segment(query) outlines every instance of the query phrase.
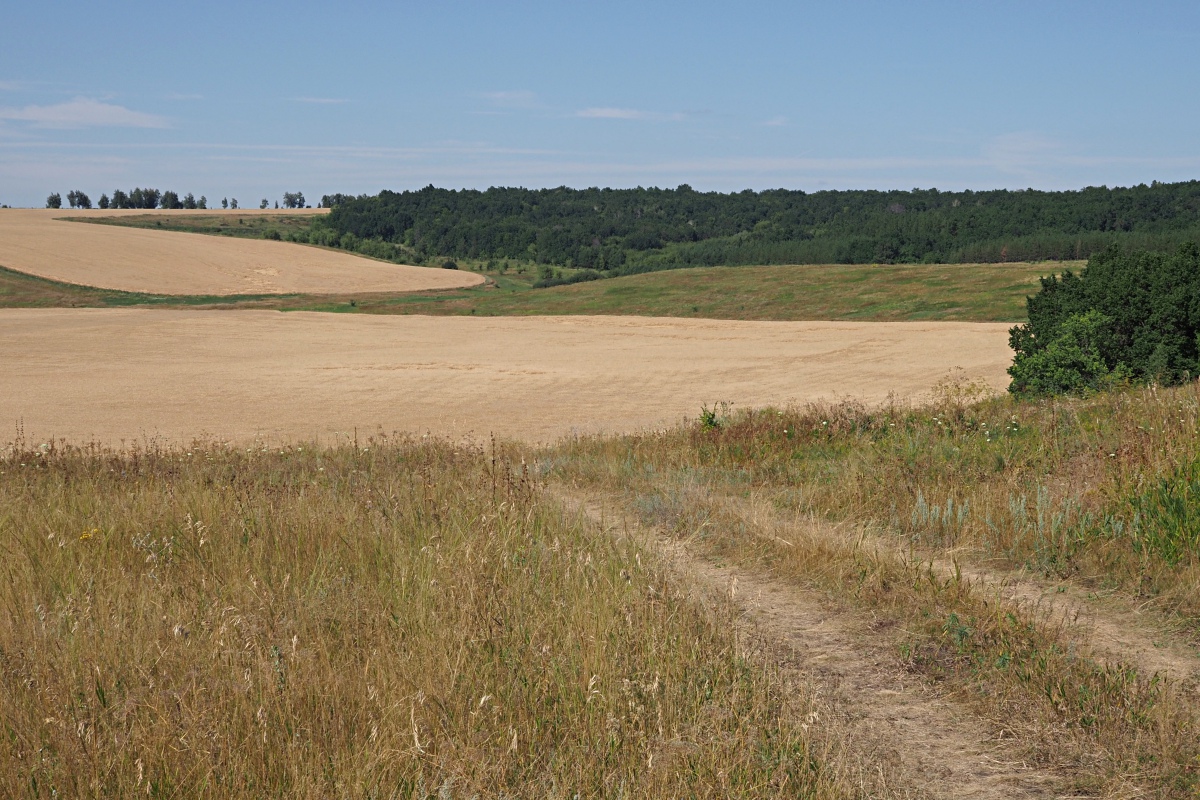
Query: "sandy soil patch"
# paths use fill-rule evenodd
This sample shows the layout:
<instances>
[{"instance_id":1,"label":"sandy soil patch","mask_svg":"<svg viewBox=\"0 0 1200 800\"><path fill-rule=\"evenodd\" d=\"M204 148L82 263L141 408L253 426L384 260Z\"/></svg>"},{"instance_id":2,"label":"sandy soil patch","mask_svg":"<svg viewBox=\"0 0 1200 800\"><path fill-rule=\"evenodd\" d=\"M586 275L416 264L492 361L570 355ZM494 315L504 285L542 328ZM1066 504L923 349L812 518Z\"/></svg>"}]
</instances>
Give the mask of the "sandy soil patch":
<instances>
[{"instance_id":1,"label":"sandy soil patch","mask_svg":"<svg viewBox=\"0 0 1200 800\"><path fill-rule=\"evenodd\" d=\"M226 238L215 236L67 222L60 217L106 216L148 213L144 211L101 211L0 209L0 266L68 283L135 292L212 295L284 293L401 292L456 288L481 284L482 276L466 272L389 264L341 252L277 241ZM240 210L226 214L248 216L271 212Z\"/></svg>"},{"instance_id":2,"label":"sandy soil patch","mask_svg":"<svg viewBox=\"0 0 1200 800\"><path fill-rule=\"evenodd\" d=\"M202 434L231 439L334 439L358 429L360 437L382 429L487 437L490 433L544 442L574 432L608 432L660 427L697 414L703 404L729 401L740 407L853 397L869 402L921 394L955 368L1000 390L1010 358L1006 324L936 323L763 322L622 317L380 317L258 311L237 312L130 309L13 309L0 312L0 441L10 440L19 420L29 438L116 443L155 436L178 442Z\"/></svg>"}]
</instances>

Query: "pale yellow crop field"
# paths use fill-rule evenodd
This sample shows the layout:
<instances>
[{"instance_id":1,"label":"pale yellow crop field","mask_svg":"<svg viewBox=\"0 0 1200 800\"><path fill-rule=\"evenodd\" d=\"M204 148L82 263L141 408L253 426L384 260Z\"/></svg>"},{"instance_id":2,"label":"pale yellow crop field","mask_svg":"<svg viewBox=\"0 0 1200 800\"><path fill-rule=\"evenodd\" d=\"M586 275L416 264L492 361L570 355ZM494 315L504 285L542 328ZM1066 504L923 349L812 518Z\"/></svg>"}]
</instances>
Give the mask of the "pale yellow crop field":
<instances>
[{"instance_id":1,"label":"pale yellow crop field","mask_svg":"<svg viewBox=\"0 0 1200 800\"><path fill-rule=\"evenodd\" d=\"M480 284L484 278L468 272L391 264L337 251L277 241L232 238L63 221L62 217L106 216L153 213L144 211L0 209L0 266L63 282L125 291L181 295L404 292L460 288ZM251 210L204 212L247 216L282 212Z\"/></svg>"},{"instance_id":2,"label":"pale yellow crop field","mask_svg":"<svg viewBox=\"0 0 1200 800\"><path fill-rule=\"evenodd\" d=\"M853 397L871 403L920 396L957 367L960 375L1002 390L1009 358L1006 324L936 323L768 322L622 317L393 317L303 313L104 309L11 309L0 313L0 426L12 433L20 423L29 438L117 443L151 437L177 442L203 435L232 440L331 440L354 433L409 431L484 438L491 434L543 442L576 432L616 432L667 426L722 401L745 407Z\"/></svg>"}]
</instances>

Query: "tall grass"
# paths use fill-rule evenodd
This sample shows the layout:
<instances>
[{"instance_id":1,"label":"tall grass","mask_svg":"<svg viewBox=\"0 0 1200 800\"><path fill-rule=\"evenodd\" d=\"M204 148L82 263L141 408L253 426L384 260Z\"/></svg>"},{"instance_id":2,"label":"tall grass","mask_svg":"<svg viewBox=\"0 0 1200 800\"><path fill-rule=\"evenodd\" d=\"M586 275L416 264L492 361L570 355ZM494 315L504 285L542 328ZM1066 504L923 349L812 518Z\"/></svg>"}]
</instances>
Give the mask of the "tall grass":
<instances>
[{"instance_id":1,"label":"tall grass","mask_svg":"<svg viewBox=\"0 0 1200 800\"><path fill-rule=\"evenodd\" d=\"M947 384L931 405L870 408L853 403L729 414L719 425L695 425L648 435L589 440L566 445L547 457L565 473L612 487L624 486L648 473L682 475L724 492L764 494L783 510L869 524L901 534L913 545L932 553L947 549L1001 566L1028 567L1056 577L1073 577L1095 587L1128 591L1193 624L1200 615L1200 558L1193 505L1197 483L1196 453L1200 452L1200 383L1172 389L1138 388L1088 398L1026 402L1009 397L971 397L977 388Z\"/></svg>"},{"instance_id":2,"label":"tall grass","mask_svg":"<svg viewBox=\"0 0 1200 800\"><path fill-rule=\"evenodd\" d=\"M930 559L1022 568L1124 594L1145 609L1156 608L1197 635L1200 627L1200 554L1196 546L1197 453L1200 449L1200 405L1196 387L1135 389L1083 399L1022 402L1009 397L983 398L978 387L948 382L930 405L870 408L852 403L705 415L689 426L625 437L577 439L543 453L538 469L574 484L620 496L645 522L690 540L708 554L828 590L889 620L906 632L896 640L903 659L928 679L946 683L1002 727L1021 731L1033 758L1073 771L1080 790L1111 792L1131 781L1166 796L1196 791L1200 746L1194 732L1200 716L1195 689L1090 655L1074 643L1087 640L1065 624L983 589L957 571L933 570Z\"/></svg>"},{"instance_id":3,"label":"tall grass","mask_svg":"<svg viewBox=\"0 0 1200 800\"><path fill-rule=\"evenodd\" d=\"M832 739L801 727L810 710L803 686L792 691L734 634L728 610L706 611L675 585L658 560L632 542L591 533L547 503L515 457L440 442L377 440L366 446L231 449L214 445L116 454L93 449L15 446L0 461L0 791L4 797L629 797L852 796L850 765L826 755Z\"/></svg>"}]
</instances>

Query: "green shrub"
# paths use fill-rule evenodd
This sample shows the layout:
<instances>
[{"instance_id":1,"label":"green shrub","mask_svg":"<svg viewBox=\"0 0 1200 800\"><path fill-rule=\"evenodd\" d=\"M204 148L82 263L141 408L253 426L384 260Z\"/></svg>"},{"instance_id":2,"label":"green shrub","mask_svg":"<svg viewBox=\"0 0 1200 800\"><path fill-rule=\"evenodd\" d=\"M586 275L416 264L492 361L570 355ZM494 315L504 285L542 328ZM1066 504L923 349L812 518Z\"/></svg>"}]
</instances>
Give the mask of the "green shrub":
<instances>
[{"instance_id":1,"label":"green shrub","mask_svg":"<svg viewBox=\"0 0 1200 800\"><path fill-rule=\"evenodd\" d=\"M1029 323L1012 328L1009 341L1015 353L1010 390L1020 394L1049 394L1095 388L1113 376L1166 385L1178 384L1200 373L1200 249L1194 244L1182 244L1173 254L1144 251L1125 253L1113 248L1092 257L1078 276L1070 272L1042 279L1040 292L1027 300Z\"/></svg>"},{"instance_id":2,"label":"green shrub","mask_svg":"<svg viewBox=\"0 0 1200 800\"><path fill-rule=\"evenodd\" d=\"M1019 352L1008 372L1012 378L1010 389L1014 394L1061 394L1100 390L1130 374L1123 363L1110 370L1101 353L1111 348L1111 319L1094 309L1081 314L1072 315L1061 326L1057 337L1043 348L1029 352Z\"/></svg>"}]
</instances>

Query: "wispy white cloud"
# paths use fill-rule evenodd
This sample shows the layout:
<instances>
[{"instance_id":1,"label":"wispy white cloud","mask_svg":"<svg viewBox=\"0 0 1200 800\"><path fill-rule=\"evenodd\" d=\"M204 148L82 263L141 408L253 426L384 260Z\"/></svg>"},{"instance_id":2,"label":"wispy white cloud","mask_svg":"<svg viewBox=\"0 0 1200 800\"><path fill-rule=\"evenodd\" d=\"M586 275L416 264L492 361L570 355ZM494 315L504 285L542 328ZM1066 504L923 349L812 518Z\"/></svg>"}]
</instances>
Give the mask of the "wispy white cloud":
<instances>
[{"instance_id":1,"label":"wispy white cloud","mask_svg":"<svg viewBox=\"0 0 1200 800\"><path fill-rule=\"evenodd\" d=\"M166 95L166 100L187 101L200 100L204 99L203 95L192 93L185 93L171 92Z\"/></svg>"},{"instance_id":2,"label":"wispy white cloud","mask_svg":"<svg viewBox=\"0 0 1200 800\"><path fill-rule=\"evenodd\" d=\"M997 170L1006 173L1031 177L1036 176L1038 169L1068 160L1072 157L1065 154L1063 145L1057 141L1034 132L1014 132L997 136L983 144L981 150L982 158Z\"/></svg>"},{"instance_id":3,"label":"wispy white cloud","mask_svg":"<svg viewBox=\"0 0 1200 800\"><path fill-rule=\"evenodd\" d=\"M767 127L781 127L787 125L787 119L782 116L778 116L761 123Z\"/></svg>"},{"instance_id":4,"label":"wispy white cloud","mask_svg":"<svg viewBox=\"0 0 1200 800\"><path fill-rule=\"evenodd\" d=\"M580 118L591 119L637 120L650 121L679 121L684 119L684 115L680 113L667 114L627 108L611 107L591 107L576 111L575 116Z\"/></svg>"},{"instance_id":5,"label":"wispy white cloud","mask_svg":"<svg viewBox=\"0 0 1200 800\"><path fill-rule=\"evenodd\" d=\"M345 104L351 101L344 98L334 98L316 97L304 96L295 98L296 102L312 104L331 105Z\"/></svg>"},{"instance_id":6,"label":"wispy white cloud","mask_svg":"<svg viewBox=\"0 0 1200 800\"><path fill-rule=\"evenodd\" d=\"M645 113L637 110L631 109L607 107L595 107L581 110L576 113L576 117L598 119L624 119L628 120L645 118Z\"/></svg>"},{"instance_id":7,"label":"wispy white cloud","mask_svg":"<svg viewBox=\"0 0 1200 800\"><path fill-rule=\"evenodd\" d=\"M482 97L498 108L515 109L532 109L540 107L541 103L534 92L527 90L511 90L509 91L496 91L483 93Z\"/></svg>"},{"instance_id":8,"label":"wispy white cloud","mask_svg":"<svg viewBox=\"0 0 1200 800\"><path fill-rule=\"evenodd\" d=\"M0 80L0 91L20 91L23 87L23 83L19 81L5 80Z\"/></svg>"},{"instance_id":9,"label":"wispy white cloud","mask_svg":"<svg viewBox=\"0 0 1200 800\"><path fill-rule=\"evenodd\" d=\"M78 97L70 101L52 105L31 105L18 108L0 106L0 120L6 120L32 123L35 127L65 129L95 127L163 128L171 127L165 117L132 110L125 107L84 97Z\"/></svg>"}]
</instances>

